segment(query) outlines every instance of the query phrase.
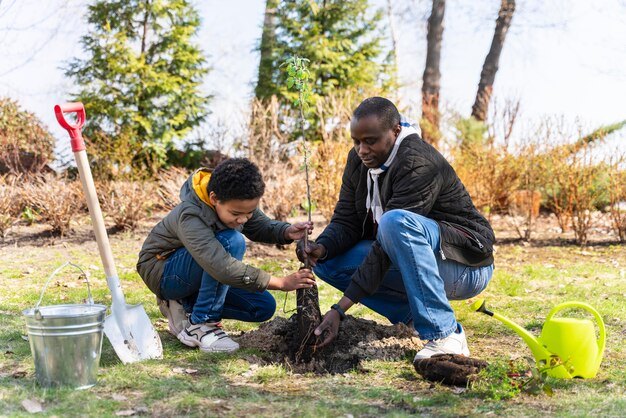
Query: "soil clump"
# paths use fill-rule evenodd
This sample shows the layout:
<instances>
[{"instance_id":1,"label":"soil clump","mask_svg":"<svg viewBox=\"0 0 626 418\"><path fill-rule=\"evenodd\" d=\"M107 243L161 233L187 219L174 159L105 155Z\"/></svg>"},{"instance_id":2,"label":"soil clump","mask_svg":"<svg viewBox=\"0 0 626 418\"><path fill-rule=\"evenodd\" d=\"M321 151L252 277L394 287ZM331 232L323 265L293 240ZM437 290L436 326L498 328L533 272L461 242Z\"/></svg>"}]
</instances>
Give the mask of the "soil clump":
<instances>
[{"instance_id":1,"label":"soil clump","mask_svg":"<svg viewBox=\"0 0 626 418\"><path fill-rule=\"evenodd\" d=\"M298 352L298 325L294 314L290 319L278 317L262 325L257 329L233 338L244 348L256 349L262 352L259 356L262 363L281 363L294 373L339 374L354 370L366 371L362 365L362 360L394 360L407 359L411 361L414 353L423 347L423 343L415 334L414 330L403 324L383 325L374 321L348 316L341 324L338 336L330 345L314 351L309 361L303 361L302 354Z\"/></svg>"}]
</instances>

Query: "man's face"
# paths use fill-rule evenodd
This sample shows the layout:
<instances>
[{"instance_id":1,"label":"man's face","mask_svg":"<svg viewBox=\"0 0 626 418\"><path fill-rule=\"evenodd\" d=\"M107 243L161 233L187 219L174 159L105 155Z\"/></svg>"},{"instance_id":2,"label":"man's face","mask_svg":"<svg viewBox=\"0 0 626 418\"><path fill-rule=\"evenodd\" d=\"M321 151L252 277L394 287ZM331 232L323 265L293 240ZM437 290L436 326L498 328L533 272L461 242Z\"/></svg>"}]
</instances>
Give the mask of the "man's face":
<instances>
[{"instance_id":1,"label":"man's face","mask_svg":"<svg viewBox=\"0 0 626 418\"><path fill-rule=\"evenodd\" d=\"M223 224L234 229L248 221L258 206L260 198L242 200L236 199L225 201L218 200L214 192L210 192L209 199L214 206L218 217Z\"/></svg>"},{"instance_id":2,"label":"man's face","mask_svg":"<svg viewBox=\"0 0 626 418\"><path fill-rule=\"evenodd\" d=\"M356 120L353 118L351 122L351 135L354 145L355 150L365 166L369 168L378 168L383 164L390 153L395 141L401 130L399 123L394 129L385 128L377 115L370 115Z\"/></svg>"}]
</instances>

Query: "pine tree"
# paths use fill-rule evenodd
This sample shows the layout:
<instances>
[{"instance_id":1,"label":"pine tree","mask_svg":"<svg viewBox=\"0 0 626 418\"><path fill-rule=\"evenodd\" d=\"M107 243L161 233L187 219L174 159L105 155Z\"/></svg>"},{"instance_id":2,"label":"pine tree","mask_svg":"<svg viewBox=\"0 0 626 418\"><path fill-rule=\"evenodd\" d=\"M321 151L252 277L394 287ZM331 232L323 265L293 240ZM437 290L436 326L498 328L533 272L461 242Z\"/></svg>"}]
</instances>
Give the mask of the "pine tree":
<instances>
[{"instance_id":1,"label":"pine tree","mask_svg":"<svg viewBox=\"0 0 626 418\"><path fill-rule=\"evenodd\" d=\"M383 16L382 9L372 13L368 10L368 0L285 0L278 3L275 12L275 37L272 44L272 58L274 63L280 63L287 57L294 55L305 57L315 64L311 66L311 99L312 103L338 89L358 89L362 91L368 91L374 88L384 88L389 80L390 66L382 57L382 36L377 28ZM271 73L271 83L265 82L262 99L275 95L289 103L295 98L295 93L289 91L282 79L283 75L278 65L266 66Z\"/></svg>"},{"instance_id":2,"label":"pine tree","mask_svg":"<svg viewBox=\"0 0 626 418\"><path fill-rule=\"evenodd\" d=\"M202 94L199 89L204 75L209 71L201 50L191 42L200 25L199 15L187 0L97 0L89 7L88 20L91 30L80 40L88 57L73 60L66 70L66 75L72 77L81 88L74 99L84 102L87 114L87 123L84 129L85 135L95 145L93 149L103 152L99 159L112 158L120 164L124 153L140 152L130 163L131 167L120 167L137 171L147 168L153 172L166 163L166 152L172 149L174 138L182 138L205 118L210 97ZM113 149L113 156L104 154L105 149Z\"/></svg>"}]
</instances>

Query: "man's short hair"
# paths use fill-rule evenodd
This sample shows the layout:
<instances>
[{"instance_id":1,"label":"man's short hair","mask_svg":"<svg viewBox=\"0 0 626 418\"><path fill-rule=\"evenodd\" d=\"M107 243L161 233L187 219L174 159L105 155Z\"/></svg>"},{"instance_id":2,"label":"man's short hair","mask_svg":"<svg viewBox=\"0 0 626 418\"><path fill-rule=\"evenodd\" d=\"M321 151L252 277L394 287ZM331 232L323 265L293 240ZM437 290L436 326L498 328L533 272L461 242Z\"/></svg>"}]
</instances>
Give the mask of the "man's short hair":
<instances>
[{"instance_id":1,"label":"man's short hair","mask_svg":"<svg viewBox=\"0 0 626 418\"><path fill-rule=\"evenodd\" d=\"M232 200L247 200L259 198L264 194L265 186L262 176L257 166L246 158L231 158L220 163L213 171L208 186L208 192L214 192L218 200L222 202Z\"/></svg>"},{"instance_id":2,"label":"man's short hair","mask_svg":"<svg viewBox=\"0 0 626 418\"><path fill-rule=\"evenodd\" d=\"M361 102L357 108L353 111L353 118L356 120L372 115L376 115L383 124L383 128L388 129L392 129L400 123L400 113L394 104L388 99L381 97L370 97Z\"/></svg>"}]
</instances>

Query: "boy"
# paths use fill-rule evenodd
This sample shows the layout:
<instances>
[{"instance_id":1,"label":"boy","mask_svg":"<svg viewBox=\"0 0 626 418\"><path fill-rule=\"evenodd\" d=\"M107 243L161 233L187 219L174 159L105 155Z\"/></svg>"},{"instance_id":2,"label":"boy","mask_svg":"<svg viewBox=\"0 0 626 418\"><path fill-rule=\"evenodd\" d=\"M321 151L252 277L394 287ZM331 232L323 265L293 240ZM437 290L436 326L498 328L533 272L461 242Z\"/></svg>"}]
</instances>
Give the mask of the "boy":
<instances>
[{"instance_id":1,"label":"boy","mask_svg":"<svg viewBox=\"0 0 626 418\"><path fill-rule=\"evenodd\" d=\"M284 244L302 238L313 229L308 221L292 225L270 219L257 208L266 186L257 167L247 159L233 158L218 165L212 173L206 169L200 169L190 176L181 189L181 203L153 228L143 244L137 265L138 272L152 292L156 294L161 312L168 318L169 330L184 344L208 352L231 352L240 348L221 328L220 319L234 319L252 322L260 322L269 319L274 313L276 305L273 297L266 289L287 291L315 286L314 277L308 268L283 277L276 277L242 262L245 249L244 235L253 241Z\"/></svg>"}]
</instances>

